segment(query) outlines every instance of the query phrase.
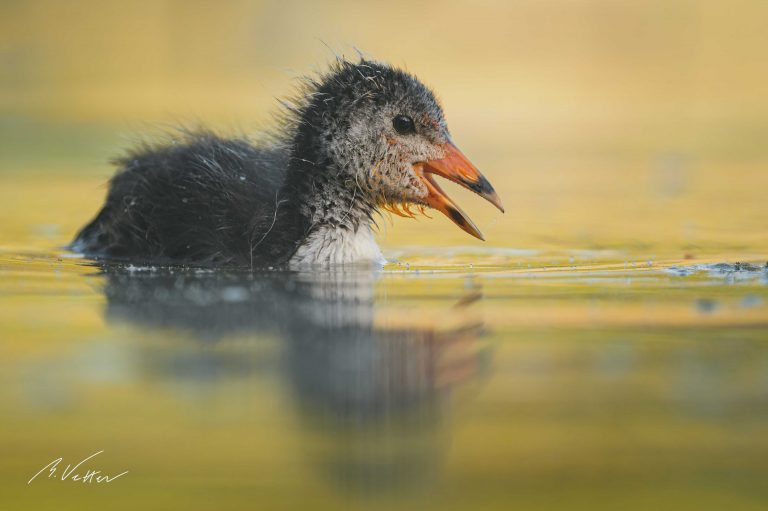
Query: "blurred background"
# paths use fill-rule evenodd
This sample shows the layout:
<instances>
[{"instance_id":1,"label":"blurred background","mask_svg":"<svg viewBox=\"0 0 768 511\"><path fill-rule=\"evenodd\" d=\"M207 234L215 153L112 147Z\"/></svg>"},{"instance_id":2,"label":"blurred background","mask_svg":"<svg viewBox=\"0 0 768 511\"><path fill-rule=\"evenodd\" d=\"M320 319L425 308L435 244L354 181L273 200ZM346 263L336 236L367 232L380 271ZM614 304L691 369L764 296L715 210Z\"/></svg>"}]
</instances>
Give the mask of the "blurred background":
<instances>
[{"instance_id":1,"label":"blurred background","mask_svg":"<svg viewBox=\"0 0 768 511\"><path fill-rule=\"evenodd\" d=\"M768 2L761 0L550 0L406 1L0 0L0 509L304 509L507 509L766 510L768 470L768 235ZM469 237L445 218L382 221L380 239L391 264L380 273L324 272L246 274L94 265L61 249L101 205L113 169L108 161L138 141L179 125L213 127L223 133L256 133L271 125L278 97L290 95L297 77L324 69L336 53L355 58L356 51L407 68L433 88L442 101L455 142L489 178L506 204L506 215L457 186L445 186L484 232L486 244ZM128 475L105 488L44 479L27 486L28 478L53 458L73 464L102 448L106 451L92 468Z\"/></svg>"},{"instance_id":2,"label":"blurred background","mask_svg":"<svg viewBox=\"0 0 768 511\"><path fill-rule=\"evenodd\" d=\"M456 142L494 182L508 209L504 217L462 190L450 190L478 223L491 245L534 247L638 247L658 256L768 248L765 234L768 134L767 4L760 0L586 0L322 2L278 1L3 1L0 7L0 135L1 221L10 225L18 211L57 208L63 241L96 210L105 189L99 187L113 172L106 162L144 134L181 124L213 126L225 133L254 133L269 125L277 104L274 98L290 94L296 77L324 68L335 52L354 57L356 48L375 58L408 68L434 89L443 102ZM426 233L422 222L395 220L398 228L384 232L385 245L476 243L441 218ZM13 185L32 176L45 176L30 198ZM35 243L29 234L17 229L13 240ZM66 193L73 201L52 197Z\"/></svg>"}]
</instances>

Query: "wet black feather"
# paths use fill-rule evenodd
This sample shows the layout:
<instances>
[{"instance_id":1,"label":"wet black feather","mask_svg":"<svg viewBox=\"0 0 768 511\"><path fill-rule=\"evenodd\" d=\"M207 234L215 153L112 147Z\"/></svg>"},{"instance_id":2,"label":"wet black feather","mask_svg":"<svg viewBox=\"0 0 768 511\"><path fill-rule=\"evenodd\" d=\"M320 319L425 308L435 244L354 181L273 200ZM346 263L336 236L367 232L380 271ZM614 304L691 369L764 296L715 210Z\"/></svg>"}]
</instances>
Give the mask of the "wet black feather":
<instances>
[{"instance_id":1,"label":"wet black feather","mask_svg":"<svg viewBox=\"0 0 768 511\"><path fill-rule=\"evenodd\" d=\"M262 266L283 263L291 256L304 226L296 214L292 221L284 215L276 214L280 188L284 181L287 158L286 150L276 147L259 149L246 139L224 139L211 132L191 132L176 138L170 143L154 146L146 145L115 161L119 169L111 181L106 203L95 219L80 231L71 247L90 256L143 262L206 265ZM289 212L289 208L281 208L283 213Z\"/></svg>"}]
</instances>

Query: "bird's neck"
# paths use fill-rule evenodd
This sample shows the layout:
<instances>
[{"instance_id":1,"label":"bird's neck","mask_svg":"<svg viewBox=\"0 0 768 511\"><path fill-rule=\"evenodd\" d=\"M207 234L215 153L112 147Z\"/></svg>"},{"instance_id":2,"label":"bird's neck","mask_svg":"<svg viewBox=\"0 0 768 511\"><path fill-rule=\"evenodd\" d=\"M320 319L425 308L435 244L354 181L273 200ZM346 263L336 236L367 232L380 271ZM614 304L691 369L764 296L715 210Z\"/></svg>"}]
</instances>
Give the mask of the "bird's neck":
<instances>
[{"instance_id":1,"label":"bird's neck","mask_svg":"<svg viewBox=\"0 0 768 511\"><path fill-rule=\"evenodd\" d=\"M324 265L370 263L380 266L386 262L377 244L372 230L369 225L360 226L354 231L328 225L324 225L316 228L305 237L294 254L289 261L290 266Z\"/></svg>"},{"instance_id":2,"label":"bird's neck","mask_svg":"<svg viewBox=\"0 0 768 511\"><path fill-rule=\"evenodd\" d=\"M376 243L372 230L372 217L375 210L349 172L339 168L333 161L318 158L310 152L292 154L288 167L284 189L284 197L298 209L302 218L304 235L296 252L290 260L290 264L323 264L369 262L383 263L384 259Z\"/></svg>"}]
</instances>

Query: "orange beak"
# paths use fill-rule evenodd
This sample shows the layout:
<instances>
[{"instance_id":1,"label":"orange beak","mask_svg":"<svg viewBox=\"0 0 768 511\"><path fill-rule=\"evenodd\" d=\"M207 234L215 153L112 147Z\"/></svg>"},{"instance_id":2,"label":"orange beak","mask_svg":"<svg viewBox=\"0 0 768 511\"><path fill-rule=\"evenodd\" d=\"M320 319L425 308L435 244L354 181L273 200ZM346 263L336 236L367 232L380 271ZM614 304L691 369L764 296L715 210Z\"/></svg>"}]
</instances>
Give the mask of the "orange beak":
<instances>
[{"instance_id":1,"label":"orange beak","mask_svg":"<svg viewBox=\"0 0 768 511\"><path fill-rule=\"evenodd\" d=\"M437 174L462 186L476 193L490 202L502 212L505 212L499 197L489 182L466 157L449 141L443 147L446 155L441 159L417 163L413 167L428 189L428 194L425 199L426 205L440 211L466 232L484 241L483 235L470 219L445 193L430 174Z\"/></svg>"}]
</instances>

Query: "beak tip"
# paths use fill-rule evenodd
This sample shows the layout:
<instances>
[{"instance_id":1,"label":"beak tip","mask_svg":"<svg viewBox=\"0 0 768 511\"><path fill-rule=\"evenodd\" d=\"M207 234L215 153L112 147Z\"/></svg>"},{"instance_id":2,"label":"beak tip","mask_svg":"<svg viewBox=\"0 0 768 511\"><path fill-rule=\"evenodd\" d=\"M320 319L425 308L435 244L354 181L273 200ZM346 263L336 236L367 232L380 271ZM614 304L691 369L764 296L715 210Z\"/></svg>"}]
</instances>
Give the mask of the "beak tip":
<instances>
[{"instance_id":1,"label":"beak tip","mask_svg":"<svg viewBox=\"0 0 768 511\"><path fill-rule=\"evenodd\" d=\"M495 191L491 189L491 191L485 198L498 209L501 213L505 213L505 209L498 195Z\"/></svg>"}]
</instances>

